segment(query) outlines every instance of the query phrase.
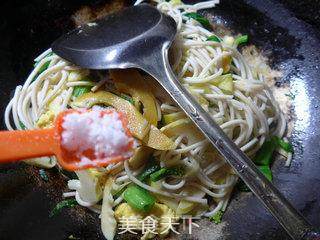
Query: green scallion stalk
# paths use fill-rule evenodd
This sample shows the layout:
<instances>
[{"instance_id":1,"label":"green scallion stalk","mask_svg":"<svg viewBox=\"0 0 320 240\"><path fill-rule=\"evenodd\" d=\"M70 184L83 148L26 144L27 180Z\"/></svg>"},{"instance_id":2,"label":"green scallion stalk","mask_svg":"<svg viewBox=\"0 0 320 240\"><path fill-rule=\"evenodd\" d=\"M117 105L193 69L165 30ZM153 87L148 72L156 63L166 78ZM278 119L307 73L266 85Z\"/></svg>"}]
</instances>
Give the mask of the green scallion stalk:
<instances>
[{"instance_id":1,"label":"green scallion stalk","mask_svg":"<svg viewBox=\"0 0 320 240\"><path fill-rule=\"evenodd\" d=\"M24 122L19 121L19 124L22 130L25 130L26 128L26 126L22 123Z\"/></svg>"},{"instance_id":2,"label":"green scallion stalk","mask_svg":"<svg viewBox=\"0 0 320 240\"><path fill-rule=\"evenodd\" d=\"M168 175L171 175L179 177L183 177L185 173L185 171L183 167L182 166L178 166L176 167L168 168Z\"/></svg>"},{"instance_id":3,"label":"green scallion stalk","mask_svg":"<svg viewBox=\"0 0 320 240\"><path fill-rule=\"evenodd\" d=\"M56 215L64 208L69 208L73 207L77 205L77 201L74 199L67 199L69 200L64 200L58 203L51 212L50 211L49 217L52 217Z\"/></svg>"},{"instance_id":4,"label":"green scallion stalk","mask_svg":"<svg viewBox=\"0 0 320 240\"><path fill-rule=\"evenodd\" d=\"M264 142L264 143L257 153L254 159L254 163L258 165L264 166L268 166L270 165L272 161L272 157L274 152L278 145L278 142L276 138L274 137L273 137L268 140Z\"/></svg>"},{"instance_id":5,"label":"green scallion stalk","mask_svg":"<svg viewBox=\"0 0 320 240\"><path fill-rule=\"evenodd\" d=\"M215 223L216 224L217 224L221 223L223 214L224 214L224 211L220 210L218 212L209 218L210 220L211 221Z\"/></svg>"},{"instance_id":6,"label":"green scallion stalk","mask_svg":"<svg viewBox=\"0 0 320 240\"><path fill-rule=\"evenodd\" d=\"M175 176L182 177L184 174L184 170L183 168L179 166L180 167L166 168L162 168L159 170L155 172L150 175L150 180L154 182L158 181L166 177L172 175L170 176Z\"/></svg>"},{"instance_id":7,"label":"green scallion stalk","mask_svg":"<svg viewBox=\"0 0 320 240\"><path fill-rule=\"evenodd\" d=\"M210 36L205 40L208 41L221 42L221 39L218 37L214 35Z\"/></svg>"},{"instance_id":8,"label":"green scallion stalk","mask_svg":"<svg viewBox=\"0 0 320 240\"><path fill-rule=\"evenodd\" d=\"M43 72L48 68L51 61L48 61L44 63L40 68L38 72L38 76L39 75Z\"/></svg>"},{"instance_id":9,"label":"green scallion stalk","mask_svg":"<svg viewBox=\"0 0 320 240\"><path fill-rule=\"evenodd\" d=\"M269 166L258 166L258 168L265 176L269 181L272 181L273 177L272 172Z\"/></svg>"},{"instance_id":10,"label":"green scallion stalk","mask_svg":"<svg viewBox=\"0 0 320 240\"><path fill-rule=\"evenodd\" d=\"M205 18L199 14L194 12L190 12L192 13L185 13L184 16L191 18L197 21L204 27L208 29L211 29L211 25L208 19Z\"/></svg>"},{"instance_id":11,"label":"green scallion stalk","mask_svg":"<svg viewBox=\"0 0 320 240\"><path fill-rule=\"evenodd\" d=\"M149 179L150 175L155 172L159 170L160 168L160 167L157 163L153 158L151 158L144 170L136 177L141 181L144 182ZM118 191L113 195L116 197L118 197L123 194L126 189L135 185L132 183L125 186Z\"/></svg>"},{"instance_id":12,"label":"green scallion stalk","mask_svg":"<svg viewBox=\"0 0 320 240\"><path fill-rule=\"evenodd\" d=\"M73 90L72 96L77 97L81 96L82 95L91 91L92 86L75 86Z\"/></svg>"},{"instance_id":13,"label":"green scallion stalk","mask_svg":"<svg viewBox=\"0 0 320 240\"><path fill-rule=\"evenodd\" d=\"M284 141L284 140L277 137L276 136L277 142L279 147L287 152L293 153L293 146L289 143Z\"/></svg>"},{"instance_id":14,"label":"green scallion stalk","mask_svg":"<svg viewBox=\"0 0 320 240\"><path fill-rule=\"evenodd\" d=\"M155 172L150 175L150 180L153 182L159 181L161 179L167 176L168 176L168 172L167 168L161 168L161 169Z\"/></svg>"},{"instance_id":15,"label":"green scallion stalk","mask_svg":"<svg viewBox=\"0 0 320 240\"><path fill-rule=\"evenodd\" d=\"M123 192L123 197L128 204L133 208L139 211L146 212L150 211L154 205L155 203L155 198L146 190L136 185L131 185Z\"/></svg>"},{"instance_id":16,"label":"green scallion stalk","mask_svg":"<svg viewBox=\"0 0 320 240\"><path fill-rule=\"evenodd\" d=\"M34 77L32 81L35 81L39 75L43 72L48 68L51 61L48 61L46 62L42 65L37 73Z\"/></svg>"},{"instance_id":17,"label":"green scallion stalk","mask_svg":"<svg viewBox=\"0 0 320 240\"><path fill-rule=\"evenodd\" d=\"M132 98L132 97L129 96L125 94L121 93L120 96L122 98L126 100L132 104L134 104L134 102Z\"/></svg>"},{"instance_id":18,"label":"green scallion stalk","mask_svg":"<svg viewBox=\"0 0 320 240\"><path fill-rule=\"evenodd\" d=\"M151 157L148 162L146 166L142 172L138 175L138 179L143 182L147 180L151 174L159 170L160 168L159 164L157 163L153 157Z\"/></svg>"},{"instance_id":19,"label":"green scallion stalk","mask_svg":"<svg viewBox=\"0 0 320 240\"><path fill-rule=\"evenodd\" d=\"M243 35L238 37L234 40L236 41L233 43L237 46L241 44L244 44L248 42L248 35Z\"/></svg>"}]
</instances>

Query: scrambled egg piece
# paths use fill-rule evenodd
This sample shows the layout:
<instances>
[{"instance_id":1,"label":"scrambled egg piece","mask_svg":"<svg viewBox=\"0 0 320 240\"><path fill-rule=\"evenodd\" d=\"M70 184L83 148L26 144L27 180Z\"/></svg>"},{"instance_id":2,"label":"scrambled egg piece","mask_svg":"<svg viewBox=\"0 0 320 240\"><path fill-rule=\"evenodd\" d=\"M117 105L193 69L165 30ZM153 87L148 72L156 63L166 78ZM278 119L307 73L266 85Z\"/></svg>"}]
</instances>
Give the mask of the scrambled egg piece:
<instances>
[{"instance_id":1,"label":"scrambled egg piece","mask_svg":"<svg viewBox=\"0 0 320 240\"><path fill-rule=\"evenodd\" d=\"M47 108L48 110L41 115L36 123L37 127L42 128L48 128L53 127L54 121L56 117L61 111L61 106L63 102L63 99L60 95L56 97L49 103ZM50 91L49 92L50 94Z\"/></svg>"},{"instance_id":2,"label":"scrambled egg piece","mask_svg":"<svg viewBox=\"0 0 320 240\"><path fill-rule=\"evenodd\" d=\"M128 218L132 217L137 220L136 226L137 225L139 229L141 229L141 225L140 221L149 216L153 216L153 219L157 219L158 223L157 225L158 227L155 232L157 232L161 237L166 236L169 232L168 226L170 219L172 222L176 222L179 220L177 216L174 211L167 206L163 204L159 203L155 203L155 204L151 211L147 213L142 213L144 212L137 211L129 206L127 203L123 203L116 207L115 212L115 217L118 223L121 218ZM149 239L154 237L154 234L148 232L140 239L144 240L145 239Z\"/></svg>"},{"instance_id":3,"label":"scrambled egg piece","mask_svg":"<svg viewBox=\"0 0 320 240\"><path fill-rule=\"evenodd\" d=\"M36 124L39 128L48 128L53 127L53 123L55 118L55 114L52 110L48 110L48 111L41 115Z\"/></svg>"}]
</instances>

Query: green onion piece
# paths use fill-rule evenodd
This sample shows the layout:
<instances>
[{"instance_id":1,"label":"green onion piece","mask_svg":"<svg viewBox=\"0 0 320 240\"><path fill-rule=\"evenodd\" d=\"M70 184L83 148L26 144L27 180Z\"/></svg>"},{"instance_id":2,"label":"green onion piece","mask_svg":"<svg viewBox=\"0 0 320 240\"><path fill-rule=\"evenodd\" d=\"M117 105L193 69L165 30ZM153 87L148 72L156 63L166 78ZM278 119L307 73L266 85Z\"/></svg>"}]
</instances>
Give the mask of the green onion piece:
<instances>
[{"instance_id":1,"label":"green onion piece","mask_svg":"<svg viewBox=\"0 0 320 240\"><path fill-rule=\"evenodd\" d=\"M72 96L77 97L81 96L82 95L91 91L92 86L75 86L73 90Z\"/></svg>"},{"instance_id":2,"label":"green onion piece","mask_svg":"<svg viewBox=\"0 0 320 240\"><path fill-rule=\"evenodd\" d=\"M39 169L39 174L42 179L47 182L48 180L49 182L49 179L44 169Z\"/></svg>"},{"instance_id":3,"label":"green onion piece","mask_svg":"<svg viewBox=\"0 0 320 240\"><path fill-rule=\"evenodd\" d=\"M222 217L224 213L222 210L219 210L218 212L209 218L210 220L211 221L215 223L216 224L217 224L221 223L222 219Z\"/></svg>"},{"instance_id":4,"label":"green onion piece","mask_svg":"<svg viewBox=\"0 0 320 240\"><path fill-rule=\"evenodd\" d=\"M26 126L22 123L24 122L19 121L19 124L22 130L25 130L26 128Z\"/></svg>"},{"instance_id":5,"label":"green onion piece","mask_svg":"<svg viewBox=\"0 0 320 240\"><path fill-rule=\"evenodd\" d=\"M160 167L153 158L151 158L144 170L139 174L137 178L141 181L144 182L148 179L151 174L159 170L160 168ZM134 185L135 184L131 184L127 185L122 188L113 195L116 197L118 197L123 194L126 189Z\"/></svg>"},{"instance_id":6,"label":"green onion piece","mask_svg":"<svg viewBox=\"0 0 320 240\"><path fill-rule=\"evenodd\" d=\"M210 36L205 40L208 41L221 42L221 39L218 37L214 35Z\"/></svg>"},{"instance_id":7,"label":"green onion piece","mask_svg":"<svg viewBox=\"0 0 320 240\"><path fill-rule=\"evenodd\" d=\"M121 93L120 96L122 98L126 100L132 104L134 104L134 102L132 98L132 97L129 96L125 94Z\"/></svg>"},{"instance_id":8,"label":"green onion piece","mask_svg":"<svg viewBox=\"0 0 320 240\"><path fill-rule=\"evenodd\" d=\"M272 181L273 177L271 170L269 166L258 166L258 168L266 177L269 181Z\"/></svg>"},{"instance_id":9,"label":"green onion piece","mask_svg":"<svg viewBox=\"0 0 320 240\"><path fill-rule=\"evenodd\" d=\"M148 177L159 170L160 168L160 166L155 164L153 165L147 166L145 170L138 176L138 179L141 181L143 181L147 180Z\"/></svg>"},{"instance_id":10,"label":"green onion piece","mask_svg":"<svg viewBox=\"0 0 320 240\"><path fill-rule=\"evenodd\" d=\"M248 35L243 35L238 37L234 40L236 41L233 43L237 46L241 44L244 44L248 42Z\"/></svg>"},{"instance_id":11,"label":"green onion piece","mask_svg":"<svg viewBox=\"0 0 320 240\"><path fill-rule=\"evenodd\" d=\"M123 195L123 197L130 206L135 209L139 211L147 212L151 210L155 203L155 198L146 190L136 185L132 185L128 187L127 188Z\"/></svg>"},{"instance_id":12,"label":"green onion piece","mask_svg":"<svg viewBox=\"0 0 320 240\"><path fill-rule=\"evenodd\" d=\"M268 166L271 164L273 152L274 152L278 145L278 142L276 138L274 137L272 137L272 138L264 142L264 143L257 153L254 159L254 163L258 165Z\"/></svg>"},{"instance_id":13,"label":"green onion piece","mask_svg":"<svg viewBox=\"0 0 320 240\"><path fill-rule=\"evenodd\" d=\"M181 166L179 166L177 167L170 168L166 171L168 171L168 175L171 175L179 177L183 177L185 173L184 168Z\"/></svg>"},{"instance_id":14,"label":"green onion piece","mask_svg":"<svg viewBox=\"0 0 320 240\"><path fill-rule=\"evenodd\" d=\"M150 180L154 182L158 181L163 178L171 175L181 177L184 175L184 169L181 167L175 167L171 168L162 168L159 170L155 172L150 175Z\"/></svg>"},{"instance_id":15,"label":"green onion piece","mask_svg":"<svg viewBox=\"0 0 320 240\"><path fill-rule=\"evenodd\" d=\"M211 29L211 25L209 21L207 21L209 20L205 18L199 14L194 12L190 13L183 14L187 17L194 19L199 22L202 26L206 28Z\"/></svg>"},{"instance_id":16,"label":"green onion piece","mask_svg":"<svg viewBox=\"0 0 320 240\"><path fill-rule=\"evenodd\" d=\"M35 81L38 76L47 69L51 61L48 61L46 62L42 65L37 73L34 77L32 81L32 82Z\"/></svg>"},{"instance_id":17,"label":"green onion piece","mask_svg":"<svg viewBox=\"0 0 320 240\"><path fill-rule=\"evenodd\" d=\"M168 176L168 172L167 168L161 168L161 169L155 172L150 175L150 180L153 182L159 181L161 179L167 176Z\"/></svg>"},{"instance_id":18,"label":"green onion piece","mask_svg":"<svg viewBox=\"0 0 320 240\"><path fill-rule=\"evenodd\" d=\"M73 207L77 205L77 201L74 199L67 199L69 200L64 200L58 203L51 212L50 211L49 217L52 217L59 213L63 208L69 208Z\"/></svg>"},{"instance_id":19,"label":"green onion piece","mask_svg":"<svg viewBox=\"0 0 320 240\"><path fill-rule=\"evenodd\" d=\"M280 148L281 148L287 152L293 153L293 146L289 143L284 141L284 140L277 137L276 136L277 142L278 144Z\"/></svg>"},{"instance_id":20,"label":"green onion piece","mask_svg":"<svg viewBox=\"0 0 320 240\"><path fill-rule=\"evenodd\" d=\"M48 61L44 63L40 68L38 72L38 76L39 75L43 72L48 68L51 61Z\"/></svg>"}]
</instances>

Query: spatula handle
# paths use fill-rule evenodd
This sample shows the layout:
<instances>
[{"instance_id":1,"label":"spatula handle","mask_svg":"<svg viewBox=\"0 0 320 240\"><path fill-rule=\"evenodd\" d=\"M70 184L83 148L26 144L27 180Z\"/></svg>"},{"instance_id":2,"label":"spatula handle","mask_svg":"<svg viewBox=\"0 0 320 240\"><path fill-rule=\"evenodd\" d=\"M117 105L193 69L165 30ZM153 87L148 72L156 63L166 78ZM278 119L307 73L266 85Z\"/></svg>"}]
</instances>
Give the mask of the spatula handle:
<instances>
[{"instance_id":1,"label":"spatula handle","mask_svg":"<svg viewBox=\"0 0 320 240\"><path fill-rule=\"evenodd\" d=\"M55 134L54 129L39 129L37 130L27 130L5 131L0 131L0 163L16 161L23 160L27 158L46 156L53 155L57 146L57 142L55 139Z\"/></svg>"},{"instance_id":2,"label":"spatula handle","mask_svg":"<svg viewBox=\"0 0 320 240\"><path fill-rule=\"evenodd\" d=\"M145 70L158 79L160 83L195 124L212 144L235 170L242 179L252 191L270 211L293 239L303 239L308 240L317 238L318 233L292 205L288 201L266 177L261 173L250 159L230 140L219 126L215 122L207 112L196 102L192 96L180 83L172 71L168 61L168 45L162 51L162 56L158 56L159 60L156 65L149 65Z\"/></svg>"}]
</instances>

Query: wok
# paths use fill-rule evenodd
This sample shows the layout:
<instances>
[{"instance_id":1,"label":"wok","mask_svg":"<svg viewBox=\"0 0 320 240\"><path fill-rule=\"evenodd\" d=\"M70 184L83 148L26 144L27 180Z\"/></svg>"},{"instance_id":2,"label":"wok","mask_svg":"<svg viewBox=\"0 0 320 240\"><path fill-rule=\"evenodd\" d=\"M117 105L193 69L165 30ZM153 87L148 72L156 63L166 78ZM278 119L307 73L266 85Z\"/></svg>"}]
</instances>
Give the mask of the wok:
<instances>
[{"instance_id":1,"label":"wok","mask_svg":"<svg viewBox=\"0 0 320 240\"><path fill-rule=\"evenodd\" d=\"M320 192L320 160L319 128L320 124L320 81L320 48L319 19L320 5L319 1L305 1L301 4L294 1L258 0L222 0L220 5L214 9L204 10L204 14L215 23L225 25L235 33L246 33L250 35L250 41L264 51L270 59L272 66L283 72L283 78L276 82L276 86L291 86L292 105L291 114L294 127L291 139L293 143L295 152L293 162L289 168L285 167L283 161L276 161L273 166L274 183L295 206L316 226L320 227ZM49 213L56 203L62 200L62 192L66 190L65 179L54 169L46 171L50 181L42 181L37 168L23 164L0 165L0 239L6 240L13 239L35 240L40 239L54 240L59 239L103 239L98 216L80 207L64 210L54 218L49 218ZM23 1L3 0L0 4L1 13L0 18L0 107L1 129L4 129L3 113L16 85L22 84L32 67L34 57L50 46L53 40L74 27L74 22L71 16L81 9L82 18L76 18L78 22L84 18L91 19L132 3L123 1L83 0L55 0L45 1L37 0ZM201 227L193 229L193 235L185 233L170 236L181 239L289 239L285 232L251 193L240 193L236 191L224 216L222 224L216 225L204 219L197 222ZM119 235L118 239L133 239L138 237L131 235Z\"/></svg>"}]
</instances>

